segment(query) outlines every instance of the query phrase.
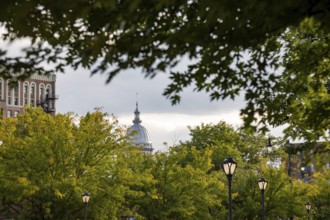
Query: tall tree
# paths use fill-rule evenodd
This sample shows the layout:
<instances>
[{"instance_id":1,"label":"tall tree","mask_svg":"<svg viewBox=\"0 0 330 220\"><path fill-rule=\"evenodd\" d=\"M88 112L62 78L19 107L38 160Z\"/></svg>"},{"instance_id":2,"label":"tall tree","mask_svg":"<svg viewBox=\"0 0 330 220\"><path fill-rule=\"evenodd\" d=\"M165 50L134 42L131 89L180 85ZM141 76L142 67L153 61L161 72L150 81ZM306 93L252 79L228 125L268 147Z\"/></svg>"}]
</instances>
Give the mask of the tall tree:
<instances>
[{"instance_id":1,"label":"tall tree","mask_svg":"<svg viewBox=\"0 0 330 220\"><path fill-rule=\"evenodd\" d=\"M246 106L241 112L246 126L254 127L258 124L263 131L268 124L276 126L284 123L290 125L287 134L314 140L320 137L328 137L327 130L329 126L329 52L329 29L330 7L327 0L299 1L294 0L262 2L258 1L236 2L229 0L214 1L210 0L176 1L159 0L155 1L129 1L101 0L95 1L73 0L65 4L44 0L15 1L7 0L2 2L0 13L0 25L5 28L1 39L15 40L28 37L32 42L20 57L11 57L5 54L5 50L0 51L1 76L11 77L10 73L23 73L22 77L35 73L50 73L56 71L63 71L66 66L91 68L92 74L105 72L109 75L108 82L122 70L130 68L142 68L147 76L152 77L160 71L166 71L177 65L185 56L191 60L183 72L172 71L169 76L172 81L164 91L164 95L177 104L180 100L180 91L191 85L195 90L208 92L212 100L229 98L233 99L241 94L245 94ZM55 63L55 68L43 68L43 62ZM296 37L297 29L301 33ZM309 29L300 27L308 25Z\"/></svg>"},{"instance_id":2,"label":"tall tree","mask_svg":"<svg viewBox=\"0 0 330 220\"><path fill-rule=\"evenodd\" d=\"M222 121L215 124L202 124L198 126L194 127L189 127L191 139L187 141L181 142L182 145L195 147L200 150L208 148L212 149L212 161L215 169L219 169L219 166L227 156L231 155L233 157L239 160L253 164L260 162L260 156L264 156L267 152L267 140L265 136L254 133L247 132L243 129L234 127Z\"/></svg>"},{"instance_id":3,"label":"tall tree","mask_svg":"<svg viewBox=\"0 0 330 220\"><path fill-rule=\"evenodd\" d=\"M246 134L224 123L213 125L203 125L191 130L193 139L164 152L159 152L153 155L143 154L138 149L127 144L122 130L118 125L115 118L108 118L106 114L97 110L78 119L71 114L51 116L45 113L39 108L26 108L26 114L0 121L0 182L1 214L17 219L81 219L84 214L84 206L81 200L81 194L87 190L91 195L88 215L93 219L119 219L123 217L135 216L140 219L225 219L228 211L227 192L227 178L219 168L224 158L230 153L238 162L238 167L233 179L233 218L255 219L261 216L260 196L257 181L263 175L269 182L265 195L267 215L273 219L291 216L303 217L305 213L303 205L306 201L311 201L318 212L317 218L327 217L329 172L317 175L315 179L307 183L289 177L284 167L271 166L264 154L266 139L259 135ZM199 147L193 147L197 142ZM277 165L282 165L279 161Z\"/></svg>"},{"instance_id":4,"label":"tall tree","mask_svg":"<svg viewBox=\"0 0 330 220\"><path fill-rule=\"evenodd\" d=\"M328 169L324 169L323 171L318 173L314 175L312 181L311 179L312 184L316 185L317 187L313 194L309 196L309 198L308 202L312 202L311 216L312 214L313 218L318 220L330 218L330 185L329 187L330 179L330 170Z\"/></svg>"},{"instance_id":5,"label":"tall tree","mask_svg":"<svg viewBox=\"0 0 330 220\"><path fill-rule=\"evenodd\" d=\"M277 141L273 142L273 148L271 152L267 151L266 146L268 142L265 136L257 134L246 133L245 130L235 129L231 126L223 122L216 124L203 124L194 128L190 128L191 134L191 140L183 142L176 149L186 148L186 147L199 150L211 153L210 159L213 166L209 171L211 173L216 172L220 173L219 180L222 184L227 185L227 178L220 168L221 164L226 157L230 155L237 161L238 165L232 180L233 210L234 219L256 219L261 218L261 207L260 202L261 196L257 181L259 178L264 177L268 180L268 184L265 194L265 204L267 215L270 219L287 218L293 216L298 217L302 217L306 214L303 206L317 191L319 187L315 184L309 184L288 176L286 164L287 158L283 148L278 146ZM179 162L182 164L187 164L194 163L194 158L188 154ZM227 199L223 198L221 202L223 207L228 207ZM280 139L278 143L283 143ZM227 214L225 210L224 216Z\"/></svg>"},{"instance_id":6,"label":"tall tree","mask_svg":"<svg viewBox=\"0 0 330 220\"><path fill-rule=\"evenodd\" d=\"M108 120L105 114L99 111L88 113L79 119L78 126L75 116L70 114L51 116L40 109L26 108L24 115L0 121L0 139L2 143L0 147L0 177L1 214L17 219L70 219L83 218L84 208L81 197L82 193L86 191L91 194L89 214L91 218L100 219L109 219L108 216L121 216L120 210L124 203L124 195L129 192L128 183L135 181L131 176L123 176L127 169L120 165L125 158L121 156L125 151L128 156L131 148L126 144L122 132L115 119Z\"/></svg>"},{"instance_id":7,"label":"tall tree","mask_svg":"<svg viewBox=\"0 0 330 220\"><path fill-rule=\"evenodd\" d=\"M139 214L143 216L147 219L210 219L218 218L223 219L225 211L221 203L226 197L224 184L220 181L218 172L208 173L212 167L210 151L201 151L191 148L183 147L179 149L172 149L167 152L158 152L151 160L147 162L148 166L149 179L148 184L144 185L145 196L134 200L139 206Z\"/></svg>"}]
</instances>

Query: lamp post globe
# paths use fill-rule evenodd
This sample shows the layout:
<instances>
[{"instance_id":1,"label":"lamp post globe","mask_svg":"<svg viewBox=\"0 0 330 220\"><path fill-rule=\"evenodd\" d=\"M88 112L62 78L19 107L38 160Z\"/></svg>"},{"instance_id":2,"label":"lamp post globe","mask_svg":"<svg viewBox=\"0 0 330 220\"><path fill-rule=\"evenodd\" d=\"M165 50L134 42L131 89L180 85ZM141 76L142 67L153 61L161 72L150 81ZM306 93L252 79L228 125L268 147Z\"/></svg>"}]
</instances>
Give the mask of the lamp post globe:
<instances>
[{"instance_id":1,"label":"lamp post globe","mask_svg":"<svg viewBox=\"0 0 330 220\"><path fill-rule=\"evenodd\" d=\"M84 194L83 192L82 198L83 202L85 205L85 220L87 220L88 214L87 216L88 212L87 214L88 206L88 204L90 197L89 193L85 192Z\"/></svg>"},{"instance_id":2,"label":"lamp post globe","mask_svg":"<svg viewBox=\"0 0 330 220\"><path fill-rule=\"evenodd\" d=\"M262 212L262 220L265 220L265 213L264 198L264 193L267 187L268 181L263 177L258 180L258 185L261 192L261 196Z\"/></svg>"},{"instance_id":3,"label":"lamp post globe","mask_svg":"<svg viewBox=\"0 0 330 220\"><path fill-rule=\"evenodd\" d=\"M305 204L305 206L307 213L309 213L311 209L311 203L309 202Z\"/></svg>"},{"instance_id":4,"label":"lamp post globe","mask_svg":"<svg viewBox=\"0 0 330 220\"><path fill-rule=\"evenodd\" d=\"M309 216L312 204L309 202L308 201L305 205L305 208L307 212L308 216L308 220L310 219L310 216Z\"/></svg>"},{"instance_id":5,"label":"lamp post globe","mask_svg":"<svg viewBox=\"0 0 330 220\"><path fill-rule=\"evenodd\" d=\"M224 160L222 164L222 168L224 172L227 177L228 181L228 191L229 209L229 220L232 220L232 200L231 196L232 192L230 191L232 191L231 187L232 177L234 174L237 167L237 163L233 158L229 156Z\"/></svg>"},{"instance_id":6,"label":"lamp post globe","mask_svg":"<svg viewBox=\"0 0 330 220\"><path fill-rule=\"evenodd\" d=\"M264 177L263 177L259 179L258 182L259 189L262 191L266 190L266 189L268 182Z\"/></svg>"},{"instance_id":7,"label":"lamp post globe","mask_svg":"<svg viewBox=\"0 0 330 220\"><path fill-rule=\"evenodd\" d=\"M268 153L271 152L272 148L271 137L269 136L268 140L267 151Z\"/></svg>"},{"instance_id":8,"label":"lamp post globe","mask_svg":"<svg viewBox=\"0 0 330 220\"><path fill-rule=\"evenodd\" d=\"M89 202L90 195L88 194L90 193L85 192L86 193L83 193L82 197L84 205L85 204Z\"/></svg>"},{"instance_id":9,"label":"lamp post globe","mask_svg":"<svg viewBox=\"0 0 330 220\"><path fill-rule=\"evenodd\" d=\"M223 170L227 177L230 176L232 176L234 174L237 167L237 163L233 158L229 156L230 157L228 157L224 160L222 164Z\"/></svg>"}]
</instances>

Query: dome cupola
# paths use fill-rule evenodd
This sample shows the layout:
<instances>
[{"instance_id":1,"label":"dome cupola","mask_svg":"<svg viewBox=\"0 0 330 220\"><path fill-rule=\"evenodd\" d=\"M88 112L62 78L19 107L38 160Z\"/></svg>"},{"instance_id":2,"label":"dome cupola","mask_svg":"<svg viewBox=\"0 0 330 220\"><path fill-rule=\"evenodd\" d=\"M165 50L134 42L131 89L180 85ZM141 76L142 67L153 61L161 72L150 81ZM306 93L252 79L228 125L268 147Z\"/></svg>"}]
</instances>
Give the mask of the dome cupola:
<instances>
[{"instance_id":1,"label":"dome cupola","mask_svg":"<svg viewBox=\"0 0 330 220\"><path fill-rule=\"evenodd\" d=\"M135 116L134 120L133 121L132 120L133 124L132 126L128 128L127 135L128 135L130 139L132 144L138 147L141 147L141 151L148 153L151 153L153 150L152 144L150 140L149 134L147 130L144 126L141 125L140 113L138 109L138 103L136 103L136 108L134 112Z\"/></svg>"}]
</instances>

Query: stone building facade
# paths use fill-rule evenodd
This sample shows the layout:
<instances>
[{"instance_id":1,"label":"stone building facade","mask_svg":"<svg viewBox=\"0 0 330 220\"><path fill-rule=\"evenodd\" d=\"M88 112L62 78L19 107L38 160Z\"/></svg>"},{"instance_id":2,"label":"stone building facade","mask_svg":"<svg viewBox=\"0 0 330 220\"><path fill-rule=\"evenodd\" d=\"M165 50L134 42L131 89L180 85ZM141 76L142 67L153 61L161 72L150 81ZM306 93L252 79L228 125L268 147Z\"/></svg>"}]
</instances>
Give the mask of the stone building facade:
<instances>
[{"instance_id":1,"label":"stone building facade","mask_svg":"<svg viewBox=\"0 0 330 220\"><path fill-rule=\"evenodd\" d=\"M18 113L19 114L24 113L24 106L28 105L33 106L39 106L43 108L46 112L55 115L55 101L57 98L55 91L56 81L56 75L51 75L47 76L34 74L29 78L23 81L19 81L13 84L11 79L5 79L0 77L0 118L16 117Z\"/></svg>"}]
</instances>

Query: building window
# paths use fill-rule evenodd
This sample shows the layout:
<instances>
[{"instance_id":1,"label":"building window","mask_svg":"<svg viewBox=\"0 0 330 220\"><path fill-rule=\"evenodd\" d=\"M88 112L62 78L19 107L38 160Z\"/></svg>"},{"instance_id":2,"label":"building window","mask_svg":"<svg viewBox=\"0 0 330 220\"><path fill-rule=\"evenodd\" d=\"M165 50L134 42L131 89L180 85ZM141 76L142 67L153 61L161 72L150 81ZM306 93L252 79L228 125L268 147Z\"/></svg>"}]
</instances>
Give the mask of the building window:
<instances>
[{"instance_id":1,"label":"building window","mask_svg":"<svg viewBox=\"0 0 330 220\"><path fill-rule=\"evenodd\" d=\"M3 98L3 79L0 78L0 100L4 99Z\"/></svg>"},{"instance_id":2,"label":"building window","mask_svg":"<svg viewBox=\"0 0 330 220\"><path fill-rule=\"evenodd\" d=\"M12 116L12 111L11 110L7 110L7 114L6 117L9 118Z\"/></svg>"},{"instance_id":3,"label":"building window","mask_svg":"<svg viewBox=\"0 0 330 220\"><path fill-rule=\"evenodd\" d=\"M50 89L48 87L46 90L46 96L49 97L50 97Z\"/></svg>"},{"instance_id":4,"label":"building window","mask_svg":"<svg viewBox=\"0 0 330 220\"><path fill-rule=\"evenodd\" d=\"M24 82L23 91L23 95L24 103L22 104L26 105L30 104L28 102L29 86L27 82Z\"/></svg>"},{"instance_id":5,"label":"building window","mask_svg":"<svg viewBox=\"0 0 330 220\"><path fill-rule=\"evenodd\" d=\"M12 105L12 89L8 84L7 102L8 105Z\"/></svg>"},{"instance_id":6,"label":"building window","mask_svg":"<svg viewBox=\"0 0 330 220\"><path fill-rule=\"evenodd\" d=\"M42 102L44 101L45 97L45 88L44 84L40 84L39 87L39 101Z\"/></svg>"},{"instance_id":7,"label":"building window","mask_svg":"<svg viewBox=\"0 0 330 220\"><path fill-rule=\"evenodd\" d=\"M16 111L14 113L14 117L17 117L19 113L20 112Z\"/></svg>"},{"instance_id":8,"label":"building window","mask_svg":"<svg viewBox=\"0 0 330 220\"><path fill-rule=\"evenodd\" d=\"M13 89L14 93L14 105L18 106L19 104L19 83L17 83L14 87Z\"/></svg>"},{"instance_id":9,"label":"building window","mask_svg":"<svg viewBox=\"0 0 330 220\"><path fill-rule=\"evenodd\" d=\"M46 87L46 97L48 98L47 102L48 100L49 109L53 109L54 105L53 107L53 101L49 98L53 98L52 96L52 92L51 87L52 86L48 85Z\"/></svg>"},{"instance_id":10,"label":"building window","mask_svg":"<svg viewBox=\"0 0 330 220\"><path fill-rule=\"evenodd\" d=\"M30 89L30 104L33 106L35 106L35 100L36 96L35 91L36 93L36 88L34 83L32 83Z\"/></svg>"},{"instance_id":11,"label":"building window","mask_svg":"<svg viewBox=\"0 0 330 220\"><path fill-rule=\"evenodd\" d=\"M6 98L8 98L7 103L8 101L8 105L11 105L11 97L8 93L8 97Z\"/></svg>"}]
</instances>

